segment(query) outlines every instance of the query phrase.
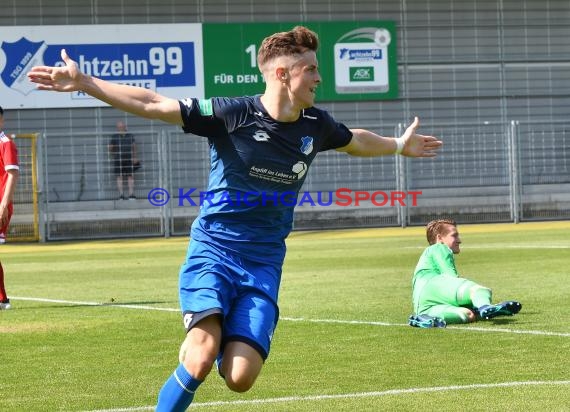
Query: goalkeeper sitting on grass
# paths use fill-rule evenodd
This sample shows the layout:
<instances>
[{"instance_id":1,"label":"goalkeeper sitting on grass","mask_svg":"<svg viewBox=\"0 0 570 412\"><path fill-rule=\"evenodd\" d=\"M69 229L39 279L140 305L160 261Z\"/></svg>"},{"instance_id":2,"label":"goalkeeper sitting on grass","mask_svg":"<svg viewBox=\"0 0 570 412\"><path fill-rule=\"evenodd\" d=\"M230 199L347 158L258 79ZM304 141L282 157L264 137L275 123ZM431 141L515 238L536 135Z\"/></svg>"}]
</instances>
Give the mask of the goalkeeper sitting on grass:
<instances>
[{"instance_id":1,"label":"goalkeeper sitting on grass","mask_svg":"<svg viewBox=\"0 0 570 412\"><path fill-rule=\"evenodd\" d=\"M489 319L499 316L510 316L519 312L522 306L518 301L505 301L498 304L491 304L492 292L489 288L480 285L470 280L459 277L454 260L454 255L460 252L459 246L461 242L455 221L446 219L430 221L426 228L428 243L431 245L424 250L415 269L413 277L413 303L414 313L409 319L409 325L419 327L444 327L448 324L466 323L473 322L479 319Z\"/></svg>"}]
</instances>

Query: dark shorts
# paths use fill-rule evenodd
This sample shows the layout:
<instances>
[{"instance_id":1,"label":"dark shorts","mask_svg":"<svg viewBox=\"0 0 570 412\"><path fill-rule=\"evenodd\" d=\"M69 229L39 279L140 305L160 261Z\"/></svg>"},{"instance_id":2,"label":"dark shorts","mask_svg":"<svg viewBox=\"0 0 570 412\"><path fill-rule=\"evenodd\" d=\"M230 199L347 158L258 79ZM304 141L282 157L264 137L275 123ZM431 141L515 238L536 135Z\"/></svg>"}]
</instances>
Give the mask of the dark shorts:
<instances>
[{"instance_id":1,"label":"dark shorts","mask_svg":"<svg viewBox=\"0 0 570 412\"><path fill-rule=\"evenodd\" d=\"M130 176L134 174L135 170L135 166L132 161L131 159L119 159L114 161L114 171L115 175L120 176Z\"/></svg>"}]
</instances>

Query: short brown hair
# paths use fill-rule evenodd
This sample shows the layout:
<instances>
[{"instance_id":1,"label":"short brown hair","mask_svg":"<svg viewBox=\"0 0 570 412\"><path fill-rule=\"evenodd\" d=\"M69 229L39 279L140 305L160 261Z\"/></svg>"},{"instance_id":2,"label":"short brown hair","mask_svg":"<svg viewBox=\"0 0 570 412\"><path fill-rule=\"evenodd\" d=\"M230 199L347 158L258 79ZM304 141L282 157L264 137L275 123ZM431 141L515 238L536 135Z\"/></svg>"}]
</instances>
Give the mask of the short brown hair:
<instances>
[{"instance_id":1,"label":"short brown hair","mask_svg":"<svg viewBox=\"0 0 570 412\"><path fill-rule=\"evenodd\" d=\"M433 220L427 224L426 229L426 233L428 244L432 245L436 243L437 235L444 235L449 232L448 227L450 225L455 227L457 226L456 222L452 219L436 219L438 220Z\"/></svg>"},{"instance_id":2,"label":"short brown hair","mask_svg":"<svg viewBox=\"0 0 570 412\"><path fill-rule=\"evenodd\" d=\"M260 46L257 57L258 66L261 70L267 62L277 57L302 54L308 51L317 51L319 43L317 34L304 26L295 26L292 30L285 32L279 32L265 38Z\"/></svg>"}]
</instances>

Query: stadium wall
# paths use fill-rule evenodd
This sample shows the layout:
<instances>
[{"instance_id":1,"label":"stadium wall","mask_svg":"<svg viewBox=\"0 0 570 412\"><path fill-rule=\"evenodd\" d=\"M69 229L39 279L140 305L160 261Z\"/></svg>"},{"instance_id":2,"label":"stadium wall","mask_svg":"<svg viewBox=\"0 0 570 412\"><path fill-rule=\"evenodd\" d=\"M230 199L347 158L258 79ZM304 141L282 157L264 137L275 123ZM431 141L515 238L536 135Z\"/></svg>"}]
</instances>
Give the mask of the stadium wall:
<instances>
[{"instance_id":1,"label":"stadium wall","mask_svg":"<svg viewBox=\"0 0 570 412\"><path fill-rule=\"evenodd\" d=\"M389 157L377 159L346 159L333 152L319 156L306 184L307 191L323 191L345 187L355 190L422 190L422 206L386 208L299 208L297 228L423 224L432 216L453 215L461 221L513 221L533 219L568 219L568 204L570 133L568 110L570 106L569 34L570 3L565 0L493 0L277 1L98 0L76 1L17 0L5 3L0 19L0 26L155 23L325 21L394 20L397 25L400 98L393 100L358 102L318 102L346 125L367 127L385 135L394 135L416 114L422 119L421 132L440 136L447 145L437 161L411 161ZM184 234L193 215L189 208L155 208L143 202L150 189L168 183L170 188L199 186L206 180L207 166L205 142L181 136L180 132L162 124L126 115L111 108L15 109L6 113L6 127L15 133L40 132L43 177L40 181L42 219L46 239L103 236ZM137 200L134 205L116 202L106 154L106 141L119 118L127 121L130 130L141 142L144 166L137 174ZM172 150L177 144L185 146L183 150ZM201 167L186 169L190 162Z\"/></svg>"}]
</instances>

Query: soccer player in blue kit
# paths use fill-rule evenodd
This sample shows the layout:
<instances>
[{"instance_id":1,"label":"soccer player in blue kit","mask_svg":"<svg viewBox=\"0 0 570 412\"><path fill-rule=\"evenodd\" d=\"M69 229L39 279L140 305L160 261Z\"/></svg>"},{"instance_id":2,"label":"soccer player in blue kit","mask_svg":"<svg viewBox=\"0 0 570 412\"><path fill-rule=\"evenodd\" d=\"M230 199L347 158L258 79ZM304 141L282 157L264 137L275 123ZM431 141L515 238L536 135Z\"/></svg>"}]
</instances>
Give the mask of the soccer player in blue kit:
<instances>
[{"instance_id":1,"label":"soccer player in blue kit","mask_svg":"<svg viewBox=\"0 0 570 412\"><path fill-rule=\"evenodd\" d=\"M211 163L208 191L211 195L203 204L198 218L193 222L187 256L180 270L180 303L187 334L180 348L179 365L165 383L158 396L157 411L183 411L190 405L196 390L210 372L214 362L229 389L238 392L248 391L253 385L269 353L272 337L278 321L278 293L286 248L285 240L292 228L294 203L280 195L287 193L297 194L306 178L306 171L318 152L333 149L355 156L378 156L398 154L411 157L434 157L443 143L435 137L416 134L420 120L416 119L399 138L383 137L365 129L350 129L334 120L327 112L314 107L315 92L321 80L316 56L318 37L313 31L299 25L290 31L277 33L264 39L258 52L257 63L267 85L263 94L249 97L175 100L158 94L151 90L108 82L80 72L76 63L62 50L63 67L34 66L27 76L39 89L67 92L80 90L123 111L181 126L185 132L208 137Z\"/></svg>"}]
</instances>

